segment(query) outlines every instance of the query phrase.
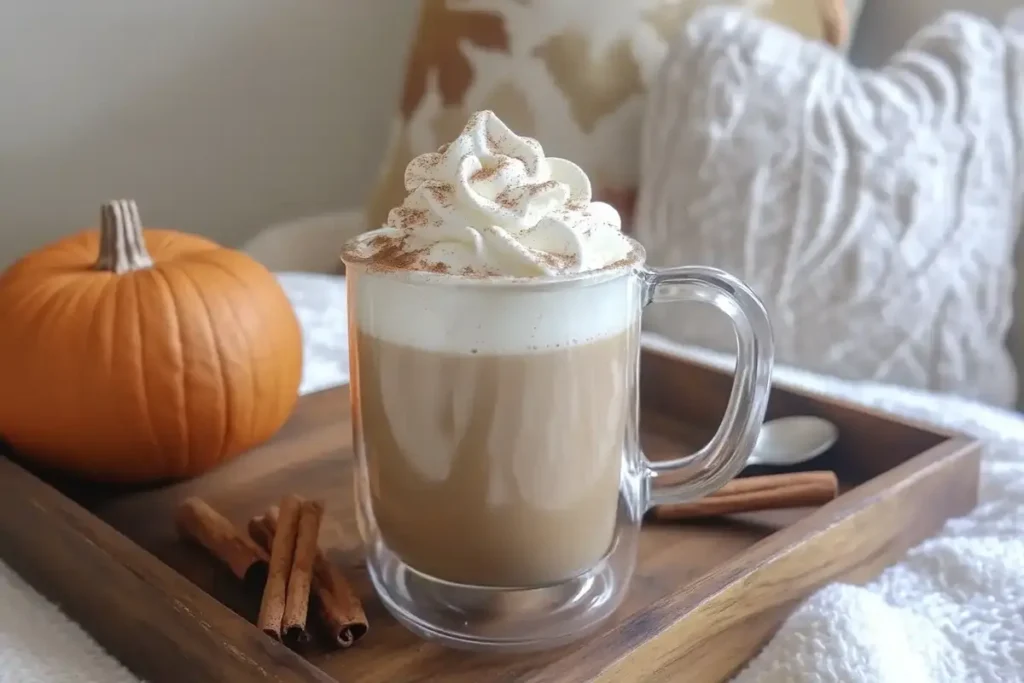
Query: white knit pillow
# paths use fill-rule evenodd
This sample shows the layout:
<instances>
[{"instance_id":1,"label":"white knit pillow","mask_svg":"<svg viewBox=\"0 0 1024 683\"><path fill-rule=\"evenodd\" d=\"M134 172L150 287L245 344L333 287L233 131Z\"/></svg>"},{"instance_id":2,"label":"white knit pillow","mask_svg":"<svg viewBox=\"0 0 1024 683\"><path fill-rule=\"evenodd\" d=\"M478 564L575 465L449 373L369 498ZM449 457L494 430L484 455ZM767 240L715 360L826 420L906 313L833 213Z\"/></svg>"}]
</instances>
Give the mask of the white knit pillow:
<instances>
[{"instance_id":1,"label":"white knit pillow","mask_svg":"<svg viewBox=\"0 0 1024 683\"><path fill-rule=\"evenodd\" d=\"M1013 252L1021 214L1022 46L985 21L951 13L919 33L882 71L856 70L832 50L740 12L715 8L697 15L678 38L652 90L643 133L641 179L635 230L654 265L702 264L720 267L748 282L765 301L774 325L778 362L849 379L867 379L953 393L1005 406L1013 405L1016 391L1015 370L1004 343L1012 315ZM704 309L661 306L648 311L648 328L678 340L724 350L735 345L727 327Z\"/></svg>"}]
</instances>

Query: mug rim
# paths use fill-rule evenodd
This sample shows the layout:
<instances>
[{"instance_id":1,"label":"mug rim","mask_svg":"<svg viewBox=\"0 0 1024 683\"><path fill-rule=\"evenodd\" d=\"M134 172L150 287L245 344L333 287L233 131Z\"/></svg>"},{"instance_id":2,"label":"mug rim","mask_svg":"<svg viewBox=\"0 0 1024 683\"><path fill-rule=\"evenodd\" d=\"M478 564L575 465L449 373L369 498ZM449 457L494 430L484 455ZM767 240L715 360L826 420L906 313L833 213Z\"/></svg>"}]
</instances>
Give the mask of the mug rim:
<instances>
[{"instance_id":1,"label":"mug rim","mask_svg":"<svg viewBox=\"0 0 1024 683\"><path fill-rule=\"evenodd\" d=\"M492 276L488 277L466 276L453 273L438 273L419 270L373 269L372 264L362 260L346 260L347 245L339 257L346 270L353 269L361 275L387 278L415 285L438 286L462 288L543 290L566 288L575 285L592 285L610 281L629 273L633 273L644 266L646 259L646 250L634 237L624 234L632 249L627 257L615 263L596 269L582 272L550 276Z\"/></svg>"}]
</instances>

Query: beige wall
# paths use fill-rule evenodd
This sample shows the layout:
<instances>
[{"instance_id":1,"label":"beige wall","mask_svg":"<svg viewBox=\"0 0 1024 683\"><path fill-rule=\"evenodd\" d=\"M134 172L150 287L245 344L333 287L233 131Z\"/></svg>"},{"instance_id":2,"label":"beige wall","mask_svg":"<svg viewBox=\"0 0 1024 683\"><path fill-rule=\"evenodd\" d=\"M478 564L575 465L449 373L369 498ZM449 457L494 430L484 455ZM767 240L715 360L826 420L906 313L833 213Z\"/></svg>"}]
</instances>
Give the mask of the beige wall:
<instances>
[{"instance_id":1,"label":"beige wall","mask_svg":"<svg viewBox=\"0 0 1024 683\"><path fill-rule=\"evenodd\" d=\"M238 244L268 223L352 205L364 197L383 151L415 10L412 0L4 0L0 37L0 267L46 241L93 223L101 201L127 195L139 201L145 223L204 233L229 244Z\"/></svg>"}]
</instances>

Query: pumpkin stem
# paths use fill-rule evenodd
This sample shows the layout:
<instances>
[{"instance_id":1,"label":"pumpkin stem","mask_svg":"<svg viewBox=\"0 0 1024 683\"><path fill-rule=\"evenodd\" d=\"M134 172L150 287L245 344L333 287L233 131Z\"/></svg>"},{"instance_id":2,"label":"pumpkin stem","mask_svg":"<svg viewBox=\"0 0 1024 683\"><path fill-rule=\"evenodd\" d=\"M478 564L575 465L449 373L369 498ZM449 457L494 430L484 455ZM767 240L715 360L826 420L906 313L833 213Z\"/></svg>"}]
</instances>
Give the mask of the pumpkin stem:
<instances>
[{"instance_id":1,"label":"pumpkin stem","mask_svg":"<svg viewBox=\"0 0 1024 683\"><path fill-rule=\"evenodd\" d=\"M100 246L98 259L95 264L95 269L113 272L118 274L153 267L153 262L146 248L141 221L137 205L134 200L116 200L104 204L101 209Z\"/></svg>"}]
</instances>

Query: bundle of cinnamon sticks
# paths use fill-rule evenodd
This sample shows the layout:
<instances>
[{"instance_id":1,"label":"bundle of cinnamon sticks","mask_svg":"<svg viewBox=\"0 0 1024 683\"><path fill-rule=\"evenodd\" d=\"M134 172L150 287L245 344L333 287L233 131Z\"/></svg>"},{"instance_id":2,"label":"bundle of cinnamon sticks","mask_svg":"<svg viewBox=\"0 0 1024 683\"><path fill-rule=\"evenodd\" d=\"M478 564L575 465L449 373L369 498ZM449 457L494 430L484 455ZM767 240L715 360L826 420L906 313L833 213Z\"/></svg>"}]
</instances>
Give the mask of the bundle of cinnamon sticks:
<instances>
[{"instance_id":1,"label":"bundle of cinnamon sticks","mask_svg":"<svg viewBox=\"0 0 1024 683\"><path fill-rule=\"evenodd\" d=\"M199 498L189 498L179 506L176 517L177 528L181 535L201 545L250 588L262 590L257 626L268 635L294 648L312 642L311 611L332 644L338 647L349 647L367 633L368 623L362 605L346 578L327 558L319 547L318 537L324 510L322 502L289 495L264 513L252 518L245 532Z\"/></svg>"}]
</instances>

